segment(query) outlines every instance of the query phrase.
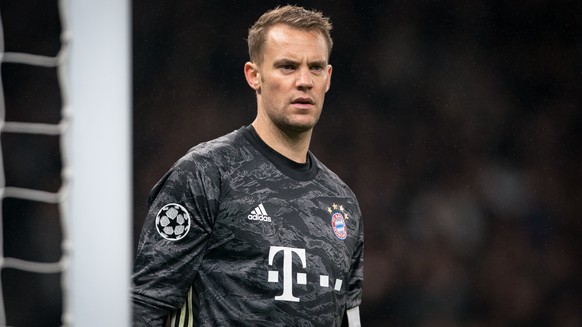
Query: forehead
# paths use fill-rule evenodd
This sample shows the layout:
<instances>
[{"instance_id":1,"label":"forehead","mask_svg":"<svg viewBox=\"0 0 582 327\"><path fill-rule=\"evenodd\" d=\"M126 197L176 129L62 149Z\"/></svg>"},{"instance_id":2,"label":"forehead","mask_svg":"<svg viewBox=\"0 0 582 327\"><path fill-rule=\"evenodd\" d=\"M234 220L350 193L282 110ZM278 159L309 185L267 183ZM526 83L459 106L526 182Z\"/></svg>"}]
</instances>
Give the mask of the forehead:
<instances>
[{"instance_id":1,"label":"forehead","mask_svg":"<svg viewBox=\"0 0 582 327\"><path fill-rule=\"evenodd\" d=\"M324 36L318 30L306 30L294 28L287 25L279 24L270 28L266 37L264 49L264 57L288 57L292 58L301 57L308 57L312 60L322 60L327 61L328 57L328 53L327 44Z\"/></svg>"}]
</instances>

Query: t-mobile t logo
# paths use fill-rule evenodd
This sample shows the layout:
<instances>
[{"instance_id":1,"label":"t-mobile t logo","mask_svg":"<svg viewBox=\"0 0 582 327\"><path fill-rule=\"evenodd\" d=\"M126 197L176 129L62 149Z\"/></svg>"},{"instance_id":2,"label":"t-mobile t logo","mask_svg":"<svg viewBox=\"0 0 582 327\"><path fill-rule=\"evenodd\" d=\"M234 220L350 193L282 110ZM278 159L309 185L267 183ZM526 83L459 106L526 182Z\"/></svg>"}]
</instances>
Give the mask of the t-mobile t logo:
<instances>
[{"instance_id":1,"label":"t-mobile t logo","mask_svg":"<svg viewBox=\"0 0 582 327\"><path fill-rule=\"evenodd\" d=\"M283 253L283 292L280 296L275 296L275 300L296 302L300 302L299 298L294 296L292 290L292 279L293 275L292 258L294 252L300 258L303 268L306 268L306 258L305 249L275 246L270 246L268 262L271 266L276 254L282 251ZM279 282L279 271L274 271L270 270L268 273L268 282ZM307 278L306 273L297 273L297 284L304 285L307 283Z\"/></svg>"}]
</instances>

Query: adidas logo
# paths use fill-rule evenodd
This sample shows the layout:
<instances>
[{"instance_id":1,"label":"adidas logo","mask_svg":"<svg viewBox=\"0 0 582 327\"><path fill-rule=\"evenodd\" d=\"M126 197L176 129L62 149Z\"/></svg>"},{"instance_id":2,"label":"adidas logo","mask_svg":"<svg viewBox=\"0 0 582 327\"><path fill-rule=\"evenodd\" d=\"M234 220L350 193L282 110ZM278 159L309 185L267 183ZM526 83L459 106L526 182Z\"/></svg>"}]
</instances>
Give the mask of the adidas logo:
<instances>
[{"instance_id":1,"label":"adidas logo","mask_svg":"<svg viewBox=\"0 0 582 327\"><path fill-rule=\"evenodd\" d=\"M256 220L268 222L271 222L271 217L269 217L262 203L261 203L248 215L248 219L251 220Z\"/></svg>"}]
</instances>

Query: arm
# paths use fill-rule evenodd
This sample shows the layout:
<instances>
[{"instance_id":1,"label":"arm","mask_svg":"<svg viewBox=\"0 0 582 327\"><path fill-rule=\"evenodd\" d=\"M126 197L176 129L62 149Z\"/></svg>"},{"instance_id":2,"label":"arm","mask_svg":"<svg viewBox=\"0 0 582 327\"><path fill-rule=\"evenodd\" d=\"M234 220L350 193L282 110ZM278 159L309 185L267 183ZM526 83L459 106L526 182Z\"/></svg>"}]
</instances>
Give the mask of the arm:
<instances>
[{"instance_id":1,"label":"arm","mask_svg":"<svg viewBox=\"0 0 582 327\"><path fill-rule=\"evenodd\" d=\"M347 309L346 313L349 327L361 327L359 305L361 304L361 300L363 288L364 247L364 227L360 212L358 212L360 218L358 232L358 240L352 258L352 264L349 285Z\"/></svg>"},{"instance_id":2,"label":"arm","mask_svg":"<svg viewBox=\"0 0 582 327\"><path fill-rule=\"evenodd\" d=\"M205 247L211 233L216 210L217 179L209 165L202 166L191 160L180 160L154 188L150 196L150 206L139 241L132 279L132 298L134 306L134 326L162 326L168 314L182 306L188 290L196 277ZM166 216L172 218L172 223L166 226L175 226L179 214L185 222L180 226L189 228L182 233L165 233L162 221Z\"/></svg>"}]
</instances>

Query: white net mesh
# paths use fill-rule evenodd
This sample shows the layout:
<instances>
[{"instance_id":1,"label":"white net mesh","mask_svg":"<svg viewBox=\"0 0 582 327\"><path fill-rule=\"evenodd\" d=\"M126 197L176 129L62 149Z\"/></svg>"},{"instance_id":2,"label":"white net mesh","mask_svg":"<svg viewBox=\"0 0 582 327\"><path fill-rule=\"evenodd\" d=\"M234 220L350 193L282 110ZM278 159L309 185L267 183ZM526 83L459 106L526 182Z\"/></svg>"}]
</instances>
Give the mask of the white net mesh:
<instances>
[{"instance_id":1,"label":"white net mesh","mask_svg":"<svg viewBox=\"0 0 582 327\"><path fill-rule=\"evenodd\" d=\"M55 314L59 324L68 325L69 318L66 309L66 276L68 271L69 249L69 239L67 235L67 204L69 181L69 161L66 149L69 116L68 107L69 100L66 78L66 62L69 45L69 33L63 2L48 2L41 5L22 4L18 1L4 1L0 6L0 96L0 273L0 326L13 325L52 325ZM16 41L23 36L31 36L31 42L25 43ZM55 55L43 54L50 47L58 49ZM56 30L59 40L42 40L54 36ZM38 44L40 49L35 49L27 44ZM33 23L37 25L35 30L30 27Z\"/></svg>"}]
</instances>

